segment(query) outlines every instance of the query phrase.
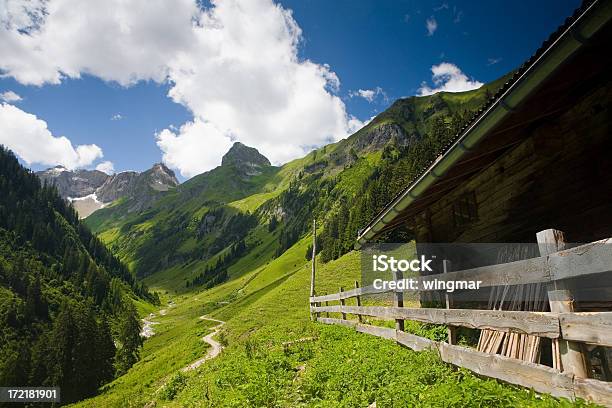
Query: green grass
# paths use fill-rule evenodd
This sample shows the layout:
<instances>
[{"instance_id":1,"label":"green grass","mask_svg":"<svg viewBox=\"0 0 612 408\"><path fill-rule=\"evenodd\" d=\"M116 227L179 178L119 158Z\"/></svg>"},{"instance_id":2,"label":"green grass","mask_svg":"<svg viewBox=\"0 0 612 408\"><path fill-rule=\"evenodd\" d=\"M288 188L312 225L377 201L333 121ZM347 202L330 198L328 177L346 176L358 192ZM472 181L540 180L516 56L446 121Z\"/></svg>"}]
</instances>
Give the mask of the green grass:
<instances>
[{"instance_id":1,"label":"green grass","mask_svg":"<svg viewBox=\"0 0 612 408\"><path fill-rule=\"evenodd\" d=\"M310 264L303 258L309 239L305 238L277 258L210 290L164 296L164 302L171 300L176 306L167 309L166 315L154 318L161 323L155 326L156 335L146 341L141 360L127 374L105 387L102 394L76 405L87 407L141 407L153 401L160 407L365 407L376 400L378 407L437 406L456 407L574 406L545 396L539 397L528 391L478 377L465 370L458 370L442 362L431 352L417 353L399 346L393 342L357 333L350 329L313 323L309 319L308 301ZM349 289L359 277L360 254L352 252L335 261L319 266L317 273L317 293L335 293L340 285ZM200 339L213 323L200 320L202 313L226 321L223 333L229 345L218 358L208 361L195 371L179 374L180 369L202 356L207 349ZM292 346L285 353L282 342L314 336L317 340ZM165 290L161 279L154 289Z\"/></svg>"}]
</instances>

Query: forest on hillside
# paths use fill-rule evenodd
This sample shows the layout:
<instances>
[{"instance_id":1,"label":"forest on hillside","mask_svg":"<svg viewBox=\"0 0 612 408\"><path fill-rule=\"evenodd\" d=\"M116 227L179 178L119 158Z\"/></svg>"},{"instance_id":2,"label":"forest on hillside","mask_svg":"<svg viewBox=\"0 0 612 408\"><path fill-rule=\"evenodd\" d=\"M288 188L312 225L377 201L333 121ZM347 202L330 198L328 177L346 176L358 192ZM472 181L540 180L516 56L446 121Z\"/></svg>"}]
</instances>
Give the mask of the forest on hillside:
<instances>
[{"instance_id":1,"label":"forest on hillside","mask_svg":"<svg viewBox=\"0 0 612 408\"><path fill-rule=\"evenodd\" d=\"M142 283L137 282L125 266L80 222L74 208L58 195L55 187L41 184L37 176L20 165L13 153L0 146L0 263L0 384L15 386L60 386L62 403L74 401L93 395L101 385L124 373L137 361L141 345L140 324L132 299L140 298L153 303L160 302L156 294L151 294Z\"/></svg>"}]
</instances>

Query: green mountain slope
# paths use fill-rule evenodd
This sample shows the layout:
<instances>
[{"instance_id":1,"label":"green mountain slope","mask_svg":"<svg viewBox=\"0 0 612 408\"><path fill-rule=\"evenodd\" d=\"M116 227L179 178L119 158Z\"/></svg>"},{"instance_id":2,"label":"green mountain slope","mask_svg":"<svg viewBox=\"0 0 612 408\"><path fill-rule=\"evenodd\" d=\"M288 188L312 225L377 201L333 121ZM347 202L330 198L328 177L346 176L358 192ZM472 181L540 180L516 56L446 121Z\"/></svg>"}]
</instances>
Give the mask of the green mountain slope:
<instances>
[{"instance_id":1,"label":"green mountain slope","mask_svg":"<svg viewBox=\"0 0 612 408\"><path fill-rule=\"evenodd\" d=\"M193 285L212 285L242 272L245 268L233 266L247 256L251 267L268 261L293 245L308 229L313 216L328 220L322 239L328 242L324 260L333 259L349 250L356 232L381 205L386 196L394 194L405 180L386 180L391 187L374 202L368 199L373 194L365 190L380 181L394 170L401 170L405 179L427 158L427 152L431 152L455 131L467 116L503 83L503 78L477 90L456 94L444 93L423 97L412 97L399 100L365 127L345 140L323 147L280 167L274 167L255 150L238 143L226 155L221 166L192 178L177 188L167 192L148 210L130 213L131 204L128 200L120 201L87 217L86 222L112 250L141 277L159 273L176 290Z\"/></svg>"},{"instance_id":2,"label":"green mountain slope","mask_svg":"<svg viewBox=\"0 0 612 408\"><path fill-rule=\"evenodd\" d=\"M137 359L141 341L139 335L140 327L133 300L145 304L156 300L78 219L76 212L59 196L55 188L40 185L38 177L21 166L13 154L0 146L0 259L0 384L7 386L60 386L63 402L75 401L94 394L99 386L127 370Z\"/></svg>"}]
</instances>

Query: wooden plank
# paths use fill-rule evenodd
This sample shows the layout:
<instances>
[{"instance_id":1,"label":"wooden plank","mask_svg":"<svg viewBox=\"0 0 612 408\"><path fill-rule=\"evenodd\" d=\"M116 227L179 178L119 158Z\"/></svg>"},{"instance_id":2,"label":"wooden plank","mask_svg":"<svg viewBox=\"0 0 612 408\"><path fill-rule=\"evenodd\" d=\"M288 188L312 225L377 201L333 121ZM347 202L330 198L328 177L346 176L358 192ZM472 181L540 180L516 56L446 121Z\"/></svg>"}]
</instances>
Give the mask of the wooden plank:
<instances>
[{"instance_id":1,"label":"wooden plank","mask_svg":"<svg viewBox=\"0 0 612 408\"><path fill-rule=\"evenodd\" d=\"M545 282L550 280L548 269L545 257L538 257L501 264L486 266L441 274L430 275L419 278L419 288L425 292L423 282L436 280L443 281L481 281L480 287L484 287L525 284L530 283Z\"/></svg>"},{"instance_id":2,"label":"wooden plank","mask_svg":"<svg viewBox=\"0 0 612 408\"><path fill-rule=\"evenodd\" d=\"M480 287L484 287L538 283L612 271L612 238L599 241L540 257L506 263L475 268L443 274L430 275L417 278L421 291L425 291L422 282L434 280L446 281L451 280L481 281ZM395 292L391 290L377 289L371 285L347 291L342 294L337 293L324 296L315 296L310 298L311 302L335 301L365 295ZM402 292L411 292L411 290L405 290Z\"/></svg>"},{"instance_id":3,"label":"wooden plank","mask_svg":"<svg viewBox=\"0 0 612 408\"><path fill-rule=\"evenodd\" d=\"M391 328L361 324L356 324L355 327L356 331L388 339L391 339L395 340L396 336L396 330Z\"/></svg>"},{"instance_id":4,"label":"wooden plank","mask_svg":"<svg viewBox=\"0 0 612 408\"><path fill-rule=\"evenodd\" d=\"M436 342L426 338L422 337L403 331L397 331L396 335L396 339L399 344L406 346L416 351L420 351L428 349L437 349Z\"/></svg>"},{"instance_id":5,"label":"wooden plank","mask_svg":"<svg viewBox=\"0 0 612 408\"><path fill-rule=\"evenodd\" d=\"M425 323L443 324L480 329L492 329L500 331L512 331L552 338L560 337L559 320L558 315L542 312L509 311L491 310L459 309L413 308L402 308L378 306L327 306L314 308L313 311L320 312L329 312L371 316L387 320L394 320L398 319L419 321Z\"/></svg>"},{"instance_id":6,"label":"wooden plank","mask_svg":"<svg viewBox=\"0 0 612 408\"><path fill-rule=\"evenodd\" d=\"M355 327L357 323L353 321L344 320L340 319L332 318L320 318L316 321L326 324L332 324L355 328Z\"/></svg>"},{"instance_id":7,"label":"wooden plank","mask_svg":"<svg viewBox=\"0 0 612 408\"><path fill-rule=\"evenodd\" d=\"M561 334L564 339L610 347L612 347L612 312L595 312L593 313L583 312L581 313L563 313L559 315L560 321Z\"/></svg>"},{"instance_id":8,"label":"wooden plank","mask_svg":"<svg viewBox=\"0 0 612 408\"><path fill-rule=\"evenodd\" d=\"M438 350L443 361L466 368L480 375L491 377L510 383L532 388L536 391L550 394L556 397L574 398L573 375L559 372L551 368L541 365L502 356L484 353L465 347L443 343L438 343Z\"/></svg>"},{"instance_id":9,"label":"wooden plank","mask_svg":"<svg viewBox=\"0 0 612 408\"><path fill-rule=\"evenodd\" d=\"M550 254L548 261L551 276L552 280L557 280L599 273L612 272L612 239L606 239L555 253Z\"/></svg>"},{"instance_id":10,"label":"wooden plank","mask_svg":"<svg viewBox=\"0 0 612 408\"><path fill-rule=\"evenodd\" d=\"M574 383L575 395L580 398L592 401L603 406L612 407L612 383L591 379L575 378Z\"/></svg>"}]
</instances>

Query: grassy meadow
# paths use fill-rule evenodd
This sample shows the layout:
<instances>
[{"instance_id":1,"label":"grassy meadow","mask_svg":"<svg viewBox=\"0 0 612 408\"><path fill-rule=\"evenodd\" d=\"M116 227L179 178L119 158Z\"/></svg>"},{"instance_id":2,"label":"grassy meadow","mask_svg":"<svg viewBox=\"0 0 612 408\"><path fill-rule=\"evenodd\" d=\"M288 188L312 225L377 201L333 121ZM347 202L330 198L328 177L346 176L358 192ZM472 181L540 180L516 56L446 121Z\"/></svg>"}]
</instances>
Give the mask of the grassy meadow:
<instances>
[{"instance_id":1,"label":"grassy meadow","mask_svg":"<svg viewBox=\"0 0 612 408\"><path fill-rule=\"evenodd\" d=\"M162 313L155 311L155 335L145 342L141 360L126 374L105 387L100 395L75 405L82 407L366 407L376 401L378 407L491 407L541 406L546 407L587 406L558 400L487 379L479 378L466 370L455 368L442 362L431 352L414 352L389 341L354 332L350 329L310 322L308 306L310 265L304 258L309 239L303 239L279 257L212 289L193 292L176 291L163 285L164 280L152 280L148 283L163 294ZM319 266L317 280L319 293L338 291L338 286L350 287L359 276L359 253L352 252L339 259ZM200 340L216 323L199 319L203 315L228 322L216 339L227 346L218 358L208 361L195 370L186 372L180 370L205 354L207 345ZM282 343L305 338L313 339L284 348Z\"/></svg>"}]
</instances>

